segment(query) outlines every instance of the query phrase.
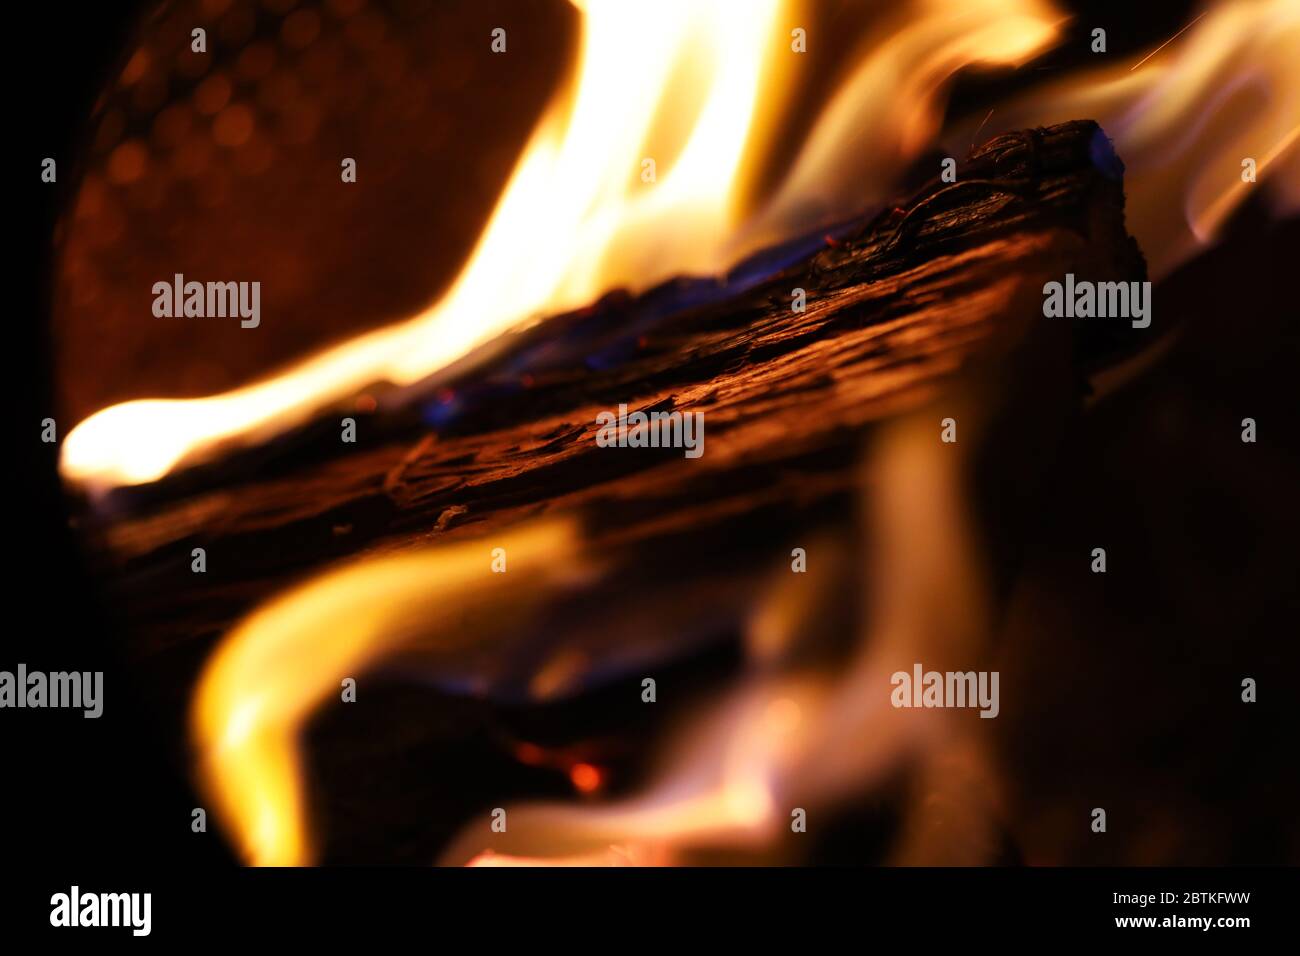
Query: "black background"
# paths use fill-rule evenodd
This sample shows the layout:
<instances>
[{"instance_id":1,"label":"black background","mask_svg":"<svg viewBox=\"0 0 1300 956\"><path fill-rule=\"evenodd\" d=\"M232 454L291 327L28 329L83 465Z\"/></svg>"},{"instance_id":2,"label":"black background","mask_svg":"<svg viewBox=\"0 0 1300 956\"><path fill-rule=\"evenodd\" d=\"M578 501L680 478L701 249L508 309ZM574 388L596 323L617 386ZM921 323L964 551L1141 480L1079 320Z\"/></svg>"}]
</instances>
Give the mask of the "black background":
<instances>
[{"instance_id":1,"label":"black background","mask_svg":"<svg viewBox=\"0 0 1300 956\"><path fill-rule=\"evenodd\" d=\"M56 476L58 446L39 442L39 424L52 406L48 323L54 228L79 179L76 158L98 90L120 63L137 16L135 4L34 4L10 30L7 52L11 73L6 99L10 110L9 180L28 217L10 221L11 249L30 258L14 275L25 296L23 308L9 317L20 338L9 353L16 411L6 420L18 483L9 515L19 525L8 543L17 559L4 573L10 623L3 666L10 671L21 661L34 670L103 670L105 710L97 720L69 710L7 710L3 728L7 769L5 829L15 864L60 862L71 869L122 860L168 866L182 860L219 863L233 860L217 841L179 847L174 835L194 804L187 784L159 759L155 727L133 704L130 673L113 649L120 647L82 566ZM58 160L58 185L40 183L39 162L48 155Z\"/></svg>"}]
</instances>

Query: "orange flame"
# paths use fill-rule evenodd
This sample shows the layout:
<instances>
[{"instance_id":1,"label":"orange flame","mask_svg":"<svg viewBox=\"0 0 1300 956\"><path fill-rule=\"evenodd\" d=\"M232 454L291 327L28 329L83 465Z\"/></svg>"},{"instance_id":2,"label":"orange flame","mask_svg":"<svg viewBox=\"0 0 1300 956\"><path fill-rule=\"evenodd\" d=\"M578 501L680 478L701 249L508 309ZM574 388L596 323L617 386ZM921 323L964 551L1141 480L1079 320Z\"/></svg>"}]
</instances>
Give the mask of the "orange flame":
<instances>
[{"instance_id":1,"label":"orange flame","mask_svg":"<svg viewBox=\"0 0 1300 956\"><path fill-rule=\"evenodd\" d=\"M1111 137L1125 165L1126 222L1145 252L1152 276L1161 277L1214 240L1230 214L1259 185L1243 180L1243 160L1254 159L1258 181L1270 180L1285 211L1300 211L1300 5L1293 0L1242 0L1214 5L1177 36L1153 49L1136 64L1124 64L1086 71L998 106L984 135L1085 117L1097 120Z\"/></svg>"},{"instance_id":2,"label":"orange flame","mask_svg":"<svg viewBox=\"0 0 1300 956\"><path fill-rule=\"evenodd\" d=\"M416 636L435 635L447 646L467 620L475 620L475 640L483 642L515 625L537 595L579 575L574 529L569 523L553 522L516 530L489 543L471 542L408 554L358 561L320 576L258 609L229 634L204 669L194 700L192 722L206 784L222 820L233 829L245 859L258 865L298 865L312 859L296 738L309 717L349 677L354 679ZM491 571L493 549L504 548L509 574Z\"/></svg>"},{"instance_id":3,"label":"orange flame","mask_svg":"<svg viewBox=\"0 0 1300 956\"><path fill-rule=\"evenodd\" d=\"M581 49L575 84L547 108L465 267L441 301L405 323L365 334L309 358L279 375L217 396L182 400L137 400L104 408L72 429L62 448L61 473L93 492L156 480L180 464L225 442L262 442L378 381L409 386L515 325L592 301L611 287L641 289L681 273L718 273L756 247L808 226L807 203L846 200L856 210L870 197L860 184L875 179L879 191L938 126L942 84L971 62L1018 63L1044 48L1054 36L1054 12L1046 0L971 0L960 9L930 0L915 3L914 24L871 50L813 135L788 184L763 215L742 219L739 186L764 157L751 147L761 102L774 111L782 96L795 4L781 0L664 0L651 15L620 0L583 0ZM865 168L859 146L865 139L882 158L873 169ZM906 77L903 96L889 84Z\"/></svg>"}]
</instances>

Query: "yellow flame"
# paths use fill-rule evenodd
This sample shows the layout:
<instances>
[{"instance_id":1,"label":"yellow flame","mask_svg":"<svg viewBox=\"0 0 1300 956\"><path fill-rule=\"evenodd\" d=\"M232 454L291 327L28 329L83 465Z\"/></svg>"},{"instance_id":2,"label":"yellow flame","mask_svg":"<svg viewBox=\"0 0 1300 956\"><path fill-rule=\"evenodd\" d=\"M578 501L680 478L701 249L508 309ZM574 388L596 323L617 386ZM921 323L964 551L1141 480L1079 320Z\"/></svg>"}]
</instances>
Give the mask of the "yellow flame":
<instances>
[{"instance_id":1,"label":"yellow flame","mask_svg":"<svg viewBox=\"0 0 1300 956\"><path fill-rule=\"evenodd\" d=\"M1243 182L1243 159L1255 159L1259 182L1269 178L1289 208L1300 206L1300 159L1295 145L1300 134L1300 4L1293 0L1238 0L1213 5L1180 35L1131 62L1079 73L998 106L983 134L1089 117L1097 120L1112 139L1125 165L1126 222L1145 252L1152 275L1160 278L1213 240L1232 211L1260 184Z\"/></svg>"},{"instance_id":2,"label":"yellow flame","mask_svg":"<svg viewBox=\"0 0 1300 956\"><path fill-rule=\"evenodd\" d=\"M722 239L730 232L731 187L758 98L759 68L778 5L777 0L733 0L711 3L677 0L656 4L653 13L625 2L584 3L583 34L575 94L552 105L528 144L468 263L442 301L402 325L363 335L307 360L283 375L222 395L193 400L128 402L98 412L69 433L62 453L64 475L94 485L138 484L159 478L196 449L242 434L251 440L299 421L321 406L381 380L404 386L424 377L509 326L542 311L586 304L606 288L627 283L650 283L688 269L716 267ZM688 42L695 57L687 64L709 92L698 109L690 136L671 166L658 157L654 183L642 182L642 147L651 135L660 93L668 84Z\"/></svg>"},{"instance_id":3,"label":"yellow flame","mask_svg":"<svg viewBox=\"0 0 1300 956\"><path fill-rule=\"evenodd\" d=\"M487 542L475 541L354 563L322 575L257 610L225 638L199 679L191 721L205 784L223 822L233 830L245 859L257 865L298 865L311 861L313 853L303 802L298 736L309 715L333 694L341 695L345 678L357 679L380 659L419 637L433 636L450 643L458 630L471 621L476 641L514 625L533 593L566 580L576 572L576 534L569 522L555 521L513 531ZM495 573L491 568L495 548L503 548L508 573Z\"/></svg>"},{"instance_id":4,"label":"yellow flame","mask_svg":"<svg viewBox=\"0 0 1300 956\"><path fill-rule=\"evenodd\" d=\"M810 215L845 215L867 202L891 198L899 171L929 145L941 126L948 85L956 73L973 65L1021 65L1051 45L1064 19L1048 0L971 0L958 4L937 0L899 5L896 15L877 24L861 39L854 69L823 110L791 170L752 232L757 242L771 242L800 229Z\"/></svg>"},{"instance_id":5,"label":"yellow flame","mask_svg":"<svg viewBox=\"0 0 1300 956\"><path fill-rule=\"evenodd\" d=\"M378 381L404 386L425 378L515 324L590 302L611 287L645 288L673 275L719 272L757 246L809 226L807 210L835 198L860 208L923 143L941 115L943 81L973 62L1020 63L1052 40L1056 15L1046 0L974 0L959 6L928 0L907 5L909 25L899 35L882 31L814 134L790 181L765 215L743 216L739 193L748 172L761 164L761 151L753 148L760 105L769 113L781 105L797 4L781 0L663 0L649 10L622 0L585 0L582 10L582 42L574 87L551 104L532 137L465 267L440 302L406 322L357 337L303 361L279 375L220 395L186 400L137 400L105 408L74 427L63 443L61 473L92 492L156 480L186 460L229 442L256 443L306 420L315 412ZM655 159L654 181L644 181L648 159ZM882 159L866 163L868 150Z\"/></svg>"}]
</instances>

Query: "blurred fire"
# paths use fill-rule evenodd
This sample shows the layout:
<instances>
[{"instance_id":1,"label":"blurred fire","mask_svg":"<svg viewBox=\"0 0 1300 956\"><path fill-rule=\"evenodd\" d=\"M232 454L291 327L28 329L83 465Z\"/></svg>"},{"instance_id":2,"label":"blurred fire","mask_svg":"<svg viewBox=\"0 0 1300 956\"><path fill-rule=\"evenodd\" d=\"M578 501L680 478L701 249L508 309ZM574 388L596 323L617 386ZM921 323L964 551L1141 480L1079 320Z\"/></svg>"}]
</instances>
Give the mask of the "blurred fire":
<instances>
[{"instance_id":1,"label":"blurred fire","mask_svg":"<svg viewBox=\"0 0 1300 956\"><path fill-rule=\"evenodd\" d=\"M316 707L348 677L356 677L384 655L401 648L414 637L434 635L445 653L454 653L466 615L475 614L474 642L480 646L517 625L537 600L583 575L575 532L569 524L554 522L520 529L495 539L492 545L508 549L511 575L495 574L490 571L491 549L472 542L453 547L352 563L310 581L255 611L228 635L206 667L193 704L193 726L208 787L224 820L233 828L244 858L259 865L292 865L311 860L311 841L305 813L297 747L298 732Z\"/></svg>"},{"instance_id":2,"label":"blurred fire","mask_svg":"<svg viewBox=\"0 0 1300 956\"><path fill-rule=\"evenodd\" d=\"M733 693L685 725L652 782L637 796L596 806L541 804L507 808L509 829L489 835L486 823L468 826L441 857L444 864L585 865L602 862L602 854L667 865L689 861L691 853L724 849L776 852L797 808L810 814L825 811L879 781L905 757L920 767L925 798L935 800L950 787L961 789L968 821L964 844L936 849L925 844L926 833L907 828L895 851L895 862L980 862L992 823L985 801L996 799L975 744L962 729L966 714L936 711L899 711L889 706L889 675L917 660L948 661L971 667L987 660L988 597L961 492L962 460L955 447L934 442L931 416L917 415L887 428L871 450L869 515L872 547L862 586L872 610L851 658L831 676L777 671L763 665L773 646L797 647L818 609L803 590L811 585L799 576L782 571L751 623L749 677ZM819 546L823 559L836 550Z\"/></svg>"}]
</instances>

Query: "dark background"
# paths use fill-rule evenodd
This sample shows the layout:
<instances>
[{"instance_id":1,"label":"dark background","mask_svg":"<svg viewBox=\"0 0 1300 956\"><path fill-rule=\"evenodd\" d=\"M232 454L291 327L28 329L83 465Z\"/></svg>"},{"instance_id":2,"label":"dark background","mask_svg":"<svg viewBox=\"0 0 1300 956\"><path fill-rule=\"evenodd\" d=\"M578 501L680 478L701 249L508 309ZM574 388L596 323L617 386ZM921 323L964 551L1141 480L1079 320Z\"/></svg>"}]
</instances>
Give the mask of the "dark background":
<instances>
[{"instance_id":1,"label":"dark background","mask_svg":"<svg viewBox=\"0 0 1300 956\"><path fill-rule=\"evenodd\" d=\"M2 729L5 756L4 821L7 866L47 909L51 886L66 888L82 873L109 872L124 863L166 868L184 861L211 865L234 862L218 839L183 843L174 838L194 801L188 785L159 754L157 716L139 710L131 672L120 656L121 647L86 575L71 531L56 469L58 446L42 444L33 429L53 412L50 331L53 230L76 185L76 153L100 87L125 47L136 15L132 3L32 5L22 16L8 88L14 149L5 151L13 166L9 181L24 217L11 222L14 252L28 260L16 270L25 306L12 317L19 339L8 353L18 412L7 419L17 481L11 513L18 529L9 542L17 558L5 571L6 605L12 616L4 654L4 669L12 670L20 660L35 670L103 670L105 710L97 720L69 710L6 710ZM58 185L41 184L30 171L46 155L58 159Z\"/></svg>"}]
</instances>

